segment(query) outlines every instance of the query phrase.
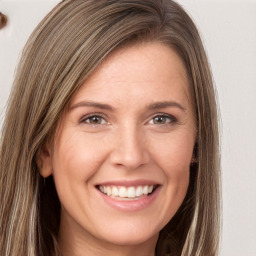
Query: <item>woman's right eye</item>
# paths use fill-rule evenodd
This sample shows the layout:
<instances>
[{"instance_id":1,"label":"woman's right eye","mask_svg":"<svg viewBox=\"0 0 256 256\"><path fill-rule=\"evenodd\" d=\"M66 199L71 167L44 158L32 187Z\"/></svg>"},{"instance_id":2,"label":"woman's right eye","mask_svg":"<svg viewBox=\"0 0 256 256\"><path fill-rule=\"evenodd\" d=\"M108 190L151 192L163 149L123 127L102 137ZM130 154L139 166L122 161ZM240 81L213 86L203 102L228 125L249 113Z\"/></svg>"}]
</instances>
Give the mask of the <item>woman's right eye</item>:
<instances>
[{"instance_id":1,"label":"woman's right eye","mask_svg":"<svg viewBox=\"0 0 256 256\"><path fill-rule=\"evenodd\" d=\"M98 125L107 124L107 122L102 116L98 115L92 115L90 116L84 117L81 121L81 123L84 123L94 125Z\"/></svg>"}]
</instances>

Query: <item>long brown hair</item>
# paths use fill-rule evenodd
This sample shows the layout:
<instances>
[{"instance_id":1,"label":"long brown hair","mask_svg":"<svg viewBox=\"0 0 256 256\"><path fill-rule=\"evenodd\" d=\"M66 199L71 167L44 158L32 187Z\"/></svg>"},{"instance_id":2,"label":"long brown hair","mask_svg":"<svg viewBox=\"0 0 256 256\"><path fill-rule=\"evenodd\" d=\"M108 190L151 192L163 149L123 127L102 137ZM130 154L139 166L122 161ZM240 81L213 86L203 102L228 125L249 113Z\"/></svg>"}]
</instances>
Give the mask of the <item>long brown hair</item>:
<instances>
[{"instance_id":1,"label":"long brown hair","mask_svg":"<svg viewBox=\"0 0 256 256\"><path fill-rule=\"evenodd\" d=\"M36 162L36 156L44 144L54 136L60 118L72 95L84 82L90 73L103 61L106 56L118 48L144 41L158 41L170 46L180 56L187 70L191 95L194 104L197 129L197 141L194 151L195 163L191 164L190 183L186 197L181 207L173 218L160 233L155 255L190 256L213 256L218 254L219 232L220 173L219 166L219 144L215 93L208 61L198 32L192 20L178 4L170 0L64 0L48 14L31 35L23 51L17 70L9 101L1 136L0 161L0 252L1 256L19 256L60 255L57 242L59 225L60 205L51 176L45 180L40 176Z\"/></svg>"}]
</instances>

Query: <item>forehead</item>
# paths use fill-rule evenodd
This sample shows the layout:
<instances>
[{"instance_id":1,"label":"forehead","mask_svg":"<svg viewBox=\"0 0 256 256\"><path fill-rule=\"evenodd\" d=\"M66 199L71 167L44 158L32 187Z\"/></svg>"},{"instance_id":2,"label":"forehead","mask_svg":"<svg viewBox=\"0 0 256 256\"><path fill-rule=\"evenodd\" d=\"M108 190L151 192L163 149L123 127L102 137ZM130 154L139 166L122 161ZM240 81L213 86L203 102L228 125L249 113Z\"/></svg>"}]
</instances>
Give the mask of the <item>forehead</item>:
<instances>
[{"instance_id":1,"label":"forehead","mask_svg":"<svg viewBox=\"0 0 256 256\"><path fill-rule=\"evenodd\" d=\"M117 50L112 53L101 63L87 79L80 89L75 94L72 99L72 102L80 100L85 97L96 97L100 100L116 99L125 97L127 99L130 97L131 102L134 95L139 95L152 100L157 96L167 97L168 95L174 98L186 97L189 101L190 95L186 69L185 68L181 59L172 48L163 44L156 42L151 42L149 43L140 43Z\"/></svg>"}]
</instances>

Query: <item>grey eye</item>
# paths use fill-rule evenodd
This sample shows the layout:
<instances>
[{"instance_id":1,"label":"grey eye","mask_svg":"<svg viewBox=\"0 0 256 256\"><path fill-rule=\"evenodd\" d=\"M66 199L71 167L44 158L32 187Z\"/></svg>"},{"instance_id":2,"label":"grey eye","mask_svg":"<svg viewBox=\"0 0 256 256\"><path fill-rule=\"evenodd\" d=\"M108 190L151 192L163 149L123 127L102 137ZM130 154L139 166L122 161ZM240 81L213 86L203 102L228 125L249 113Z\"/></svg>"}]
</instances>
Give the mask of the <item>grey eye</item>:
<instances>
[{"instance_id":1,"label":"grey eye","mask_svg":"<svg viewBox=\"0 0 256 256\"><path fill-rule=\"evenodd\" d=\"M92 116L90 117L85 119L85 122L90 124L97 125L102 124L107 122L102 118L104 117L98 116L94 115L96 116Z\"/></svg>"},{"instance_id":2,"label":"grey eye","mask_svg":"<svg viewBox=\"0 0 256 256\"><path fill-rule=\"evenodd\" d=\"M168 120L169 119L164 116L158 116L153 118L153 123L156 124L165 124Z\"/></svg>"},{"instance_id":3,"label":"grey eye","mask_svg":"<svg viewBox=\"0 0 256 256\"><path fill-rule=\"evenodd\" d=\"M150 120L150 122L148 123L152 124L161 125L173 122L175 121L175 118L173 116L169 115L158 115L154 117Z\"/></svg>"}]
</instances>

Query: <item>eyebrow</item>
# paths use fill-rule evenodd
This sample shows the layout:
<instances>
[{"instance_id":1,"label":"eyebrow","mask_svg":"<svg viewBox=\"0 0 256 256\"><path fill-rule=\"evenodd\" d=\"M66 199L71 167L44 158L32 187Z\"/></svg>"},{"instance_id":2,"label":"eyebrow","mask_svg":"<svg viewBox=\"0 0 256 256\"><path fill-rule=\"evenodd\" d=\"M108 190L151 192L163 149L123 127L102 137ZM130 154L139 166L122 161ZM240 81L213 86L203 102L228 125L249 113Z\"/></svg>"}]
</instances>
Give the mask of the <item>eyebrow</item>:
<instances>
[{"instance_id":1,"label":"eyebrow","mask_svg":"<svg viewBox=\"0 0 256 256\"><path fill-rule=\"evenodd\" d=\"M97 102L89 101L82 101L73 105L68 109L71 110L72 110L79 107L95 107L100 109L113 111L116 109L110 105ZM151 110L161 109L162 108L175 107L180 109L185 112L186 110L186 108L177 102L173 101L165 101L161 102L155 102L148 105L147 108Z\"/></svg>"},{"instance_id":2,"label":"eyebrow","mask_svg":"<svg viewBox=\"0 0 256 256\"><path fill-rule=\"evenodd\" d=\"M156 102L149 105L148 104L148 109L153 110L158 109L171 107L175 107L180 109L185 112L186 110L186 108L177 102L173 101L165 101L163 102Z\"/></svg>"},{"instance_id":3,"label":"eyebrow","mask_svg":"<svg viewBox=\"0 0 256 256\"><path fill-rule=\"evenodd\" d=\"M74 108L83 107L95 107L100 109L109 110L113 111L114 109L113 107L107 104L100 103L96 102L88 101L83 101L79 102L73 105L69 108L69 110L73 110Z\"/></svg>"}]
</instances>

